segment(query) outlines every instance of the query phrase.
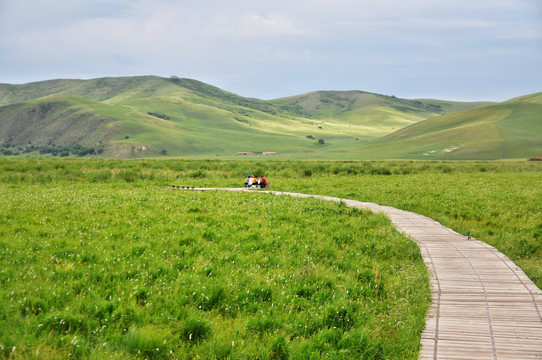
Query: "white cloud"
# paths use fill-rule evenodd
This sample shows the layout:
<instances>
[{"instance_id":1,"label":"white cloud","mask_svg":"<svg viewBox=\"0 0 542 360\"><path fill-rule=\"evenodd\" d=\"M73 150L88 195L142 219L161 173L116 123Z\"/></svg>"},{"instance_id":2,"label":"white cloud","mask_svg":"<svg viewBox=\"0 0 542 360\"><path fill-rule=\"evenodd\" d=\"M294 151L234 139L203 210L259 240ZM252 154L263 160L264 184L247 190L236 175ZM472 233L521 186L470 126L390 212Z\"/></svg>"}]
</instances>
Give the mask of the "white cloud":
<instances>
[{"instance_id":1,"label":"white cloud","mask_svg":"<svg viewBox=\"0 0 542 360\"><path fill-rule=\"evenodd\" d=\"M296 35L305 33L296 22L295 20L287 15L283 12L272 12L266 15L262 15L255 12L250 12L241 18L241 35L248 36L255 36L292 35Z\"/></svg>"},{"instance_id":2,"label":"white cloud","mask_svg":"<svg viewBox=\"0 0 542 360\"><path fill-rule=\"evenodd\" d=\"M469 68L477 69L488 63L500 76L483 81L513 82L513 78L521 76L534 84L542 83L541 76L524 77L523 73L537 71L539 66L534 59L542 57L542 4L537 0L380 0L276 0L272 1L164 0L0 0L0 82L26 80L33 75L42 79L80 73L86 77L147 74L191 76L253 97L261 93L277 93L284 87L288 93L305 85L340 89L346 87L370 91L385 84L406 89L415 88L417 94L434 87L429 79L441 77L443 71L459 74L446 81L473 86L478 86L467 72ZM398 81L402 72L407 72L421 81ZM401 89L388 89L388 93L401 94Z\"/></svg>"}]
</instances>

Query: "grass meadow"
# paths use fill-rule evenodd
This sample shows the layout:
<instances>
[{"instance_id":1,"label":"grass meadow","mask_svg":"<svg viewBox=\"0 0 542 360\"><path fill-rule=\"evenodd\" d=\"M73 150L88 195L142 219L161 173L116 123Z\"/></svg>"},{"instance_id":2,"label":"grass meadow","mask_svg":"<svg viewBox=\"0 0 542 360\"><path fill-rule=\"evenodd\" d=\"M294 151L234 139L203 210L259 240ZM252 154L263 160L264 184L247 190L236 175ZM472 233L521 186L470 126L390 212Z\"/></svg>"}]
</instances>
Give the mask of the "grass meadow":
<instances>
[{"instance_id":1,"label":"grass meadow","mask_svg":"<svg viewBox=\"0 0 542 360\"><path fill-rule=\"evenodd\" d=\"M175 185L240 187L247 172L265 174L274 190L330 195L389 205L427 215L456 230L492 244L513 259L541 288L542 282L541 164L522 162L339 162L265 161L113 160L35 159L0 159L0 357L16 359L78 358L103 359L416 359L426 310L430 300L427 272L416 244L396 231L385 216L315 199L301 199L263 194L216 192L168 191L164 188Z\"/></svg>"}]
</instances>

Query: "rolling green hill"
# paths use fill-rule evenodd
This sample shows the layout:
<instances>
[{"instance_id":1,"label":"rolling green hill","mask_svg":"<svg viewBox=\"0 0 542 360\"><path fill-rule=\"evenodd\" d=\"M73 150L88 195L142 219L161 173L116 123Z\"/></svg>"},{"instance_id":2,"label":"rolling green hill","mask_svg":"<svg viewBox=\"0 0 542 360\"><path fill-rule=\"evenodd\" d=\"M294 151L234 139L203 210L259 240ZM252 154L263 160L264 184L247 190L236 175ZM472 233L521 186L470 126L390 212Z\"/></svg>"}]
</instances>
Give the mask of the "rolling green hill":
<instances>
[{"instance_id":1,"label":"rolling green hill","mask_svg":"<svg viewBox=\"0 0 542 360\"><path fill-rule=\"evenodd\" d=\"M436 157L455 158L479 156L492 158L497 134L488 130L483 132L485 152L467 147L446 152L460 143L440 138L440 132L459 123L475 125L483 117L498 117L520 102L522 108L516 110L515 121L502 122L498 129L508 145L504 157L526 156L522 145L531 133L529 120L524 117L530 110L526 106L537 106L531 98L514 99L511 104L470 103L423 99L411 100L359 91L321 91L269 101L242 97L196 80L173 77L140 76L83 80L53 80L21 85L0 84L0 153L85 154L117 158L155 156L209 157L232 156L240 152L276 152L283 159L316 159L413 158ZM421 140L429 142L425 149L416 148ZM533 151L537 149L537 141L532 141ZM516 122L522 123L519 128L514 127ZM444 143L446 147L434 147Z\"/></svg>"},{"instance_id":2,"label":"rolling green hill","mask_svg":"<svg viewBox=\"0 0 542 360\"><path fill-rule=\"evenodd\" d=\"M484 159L488 160L542 156L542 97L542 93L536 93L489 106L458 112L432 119L423 121L395 132L371 144L358 148L359 154L371 158L450 159Z\"/></svg>"},{"instance_id":3,"label":"rolling green hill","mask_svg":"<svg viewBox=\"0 0 542 360\"><path fill-rule=\"evenodd\" d=\"M377 136L382 136L415 123L441 115L461 110L474 108L491 104L486 102L455 102L436 100L415 100L401 99L396 97L359 91L319 91L288 98L278 99L275 103L292 105L301 108L313 118L324 120L331 123L364 126Z\"/></svg>"}]
</instances>

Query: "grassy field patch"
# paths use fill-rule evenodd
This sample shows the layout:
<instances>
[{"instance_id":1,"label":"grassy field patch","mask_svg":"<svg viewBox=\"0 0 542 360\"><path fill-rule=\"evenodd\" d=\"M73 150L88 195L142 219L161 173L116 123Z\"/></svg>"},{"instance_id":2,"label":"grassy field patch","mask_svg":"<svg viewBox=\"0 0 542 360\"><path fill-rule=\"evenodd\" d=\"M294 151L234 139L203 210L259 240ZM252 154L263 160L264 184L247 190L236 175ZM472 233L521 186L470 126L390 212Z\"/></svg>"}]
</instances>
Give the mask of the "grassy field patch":
<instances>
[{"instance_id":1,"label":"grassy field patch","mask_svg":"<svg viewBox=\"0 0 542 360\"><path fill-rule=\"evenodd\" d=\"M123 175L99 176L97 183L79 179L95 178L90 169L83 170L68 183L58 184L46 180L57 172L69 172L70 163L41 164L43 184L26 184L27 178L1 184L0 299L0 342L3 357L154 358L251 358L255 359L358 358L416 358L429 294L426 270L416 245L398 233L384 216L318 200L238 193L166 191L138 177L145 172L133 164L123 171L133 171L134 181L128 181Z\"/></svg>"},{"instance_id":2,"label":"grassy field patch","mask_svg":"<svg viewBox=\"0 0 542 360\"><path fill-rule=\"evenodd\" d=\"M416 245L396 232L385 217L347 207L340 203L249 193L166 191L172 184L208 187L241 187L247 173L265 174L273 190L329 195L388 205L426 215L457 231L496 246L520 266L537 285L542 288L542 202L542 166L533 162L447 162L431 161L361 162L130 160L26 159L0 159L0 348L3 357L38 358L124 358L281 358L302 359L325 358L416 358L428 300L428 278Z\"/></svg>"}]
</instances>

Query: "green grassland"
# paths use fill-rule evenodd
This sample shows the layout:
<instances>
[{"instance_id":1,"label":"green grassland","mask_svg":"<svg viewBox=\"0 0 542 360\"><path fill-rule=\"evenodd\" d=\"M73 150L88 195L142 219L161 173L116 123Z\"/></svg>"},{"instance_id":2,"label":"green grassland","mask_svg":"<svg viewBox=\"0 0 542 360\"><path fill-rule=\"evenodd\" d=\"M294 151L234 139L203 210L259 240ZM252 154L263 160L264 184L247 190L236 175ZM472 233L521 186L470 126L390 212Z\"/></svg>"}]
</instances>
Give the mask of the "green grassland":
<instances>
[{"instance_id":1,"label":"green grassland","mask_svg":"<svg viewBox=\"0 0 542 360\"><path fill-rule=\"evenodd\" d=\"M247 171L265 174L274 190L330 195L389 205L427 215L460 232L496 246L518 264L538 286L542 288L541 164L515 161L499 162L333 162L285 161L0 159L0 284L0 351L4 358L146 358L349 359L416 358L429 294L428 276L417 246L395 230L384 216L323 201L250 193L166 191L172 184L233 187L240 186Z\"/></svg>"},{"instance_id":2,"label":"green grassland","mask_svg":"<svg viewBox=\"0 0 542 360\"><path fill-rule=\"evenodd\" d=\"M10 177L1 183L0 300L0 354L6 358L145 358L218 359L416 358L429 292L426 270L417 246L396 231L384 216L318 200L215 192L177 192L164 190L163 185L140 179L169 171L134 167L135 163L123 164L112 172L108 167L83 168L78 176L74 171L78 164L57 162L48 164L3 164L5 170L17 168L22 184ZM41 184L27 184L23 174L35 176L43 176Z\"/></svg>"},{"instance_id":3,"label":"green grassland","mask_svg":"<svg viewBox=\"0 0 542 360\"><path fill-rule=\"evenodd\" d=\"M280 159L348 159L385 158L389 156L367 145L386 135L428 119L439 119L441 115L484 106L490 103L467 103L436 100L411 100L359 91L320 91L292 97L266 101L242 97L196 80L150 76L107 78L87 80L56 80L20 85L0 84L0 145L9 150L9 154L23 153L31 147L66 147L76 144L93 149L103 157L120 158L168 156L194 158L232 157L239 152L277 152ZM510 152L511 156L523 155L520 145L518 151ZM396 157L403 155L390 152Z\"/></svg>"}]
</instances>

